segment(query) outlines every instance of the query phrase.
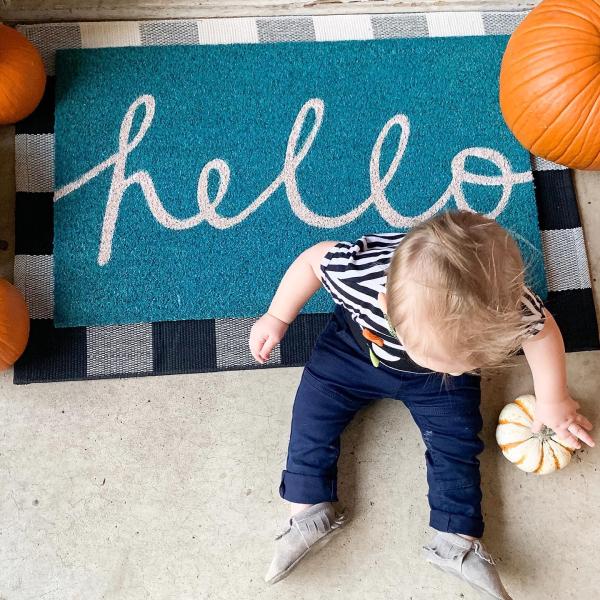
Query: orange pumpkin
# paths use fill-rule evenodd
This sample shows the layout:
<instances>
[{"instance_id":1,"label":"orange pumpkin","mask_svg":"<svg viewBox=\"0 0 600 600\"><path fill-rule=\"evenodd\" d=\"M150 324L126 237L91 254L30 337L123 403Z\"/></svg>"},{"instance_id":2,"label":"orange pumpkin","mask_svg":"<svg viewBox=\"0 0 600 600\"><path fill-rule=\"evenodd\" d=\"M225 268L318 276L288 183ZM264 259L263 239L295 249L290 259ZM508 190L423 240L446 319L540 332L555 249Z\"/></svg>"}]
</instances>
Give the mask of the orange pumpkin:
<instances>
[{"instance_id":1,"label":"orange pumpkin","mask_svg":"<svg viewBox=\"0 0 600 600\"><path fill-rule=\"evenodd\" d=\"M501 111L508 126L520 143L533 154L562 165L579 169L600 169L600 3L594 0L543 0L521 23L510 38L501 65L499 92Z\"/></svg>"},{"instance_id":2,"label":"orange pumpkin","mask_svg":"<svg viewBox=\"0 0 600 600\"><path fill-rule=\"evenodd\" d=\"M33 112L41 100L45 89L46 77L41 56L36 48L20 33L14 29L4 25L0 25L0 124L11 124L23 119Z\"/></svg>"},{"instance_id":3,"label":"orange pumpkin","mask_svg":"<svg viewBox=\"0 0 600 600\"><path fill-rule=\"evenodd\" d=\"M10 367L22 354L28 341L30 324L27 306L24 298L17 288L4 279L0 279L0 370L4 370Z\"/></svg>"}]
</instances>

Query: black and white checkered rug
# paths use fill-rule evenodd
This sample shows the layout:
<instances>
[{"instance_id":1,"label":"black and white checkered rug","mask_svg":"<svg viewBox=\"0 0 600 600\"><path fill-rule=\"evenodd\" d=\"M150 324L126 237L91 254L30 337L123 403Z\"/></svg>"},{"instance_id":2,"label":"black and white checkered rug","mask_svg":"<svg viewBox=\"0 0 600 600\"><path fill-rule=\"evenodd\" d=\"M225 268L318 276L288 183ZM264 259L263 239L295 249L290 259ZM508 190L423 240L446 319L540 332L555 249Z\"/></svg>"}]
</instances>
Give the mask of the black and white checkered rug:
<instances>
[{"instance_id":1,"label":"black and white checkered rug","mask_svg":"<svg viewBox=\"0 0 600 600\"><path fill-rule=\"evenodd\" d=\"M456 13L212 19L182 21L122 22L30 25L18 27L40 50L49 76L45 97L35 113L16 127L16 229L15 284L25 295L32 319L29 345L15 366L14 383L42 382L304 365L316 338L329 318L328 314L299 315L274 353L268 366L258 366L251 356L246 342L254 319L219 319L54 329L53 259L54 59L56 49L142 45L236 43L261 43L277 41L333 40L511 34L527 12L464 12ZM570 170L532 156L532 165L549 292L547 304L561 328L568 351L600 349L587 257Z\"/></svg>"}]
</instances>

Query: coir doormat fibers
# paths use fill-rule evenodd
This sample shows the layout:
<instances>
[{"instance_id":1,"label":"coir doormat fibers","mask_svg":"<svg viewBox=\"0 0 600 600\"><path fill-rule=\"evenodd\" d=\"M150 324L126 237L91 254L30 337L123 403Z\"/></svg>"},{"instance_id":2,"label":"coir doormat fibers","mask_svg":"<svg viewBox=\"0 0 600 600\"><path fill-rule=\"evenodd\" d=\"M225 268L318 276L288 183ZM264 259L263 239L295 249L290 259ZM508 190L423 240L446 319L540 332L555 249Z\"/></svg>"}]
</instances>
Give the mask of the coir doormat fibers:
<instances>
[{"instance_id":1,"label":"coir doormat fibers","mask_svg":"<svg viewBox=\"0 0 600 600\"><path fill-rule=\"evenodd\" d=\"M529 265L529 284L544 298L546 291L541 243L528 153L521 147L504 124L498 104L499 68L508 35L399 39L83 49L57 53L55 156L55 325L86 326L189 319L254 317L264 312L287 267L305 248L322 240L354 240L367 233L406 229L441 209L459 206L491 215L515 234ZM331 310L332 302L323 290L305 307L306 314Z\"/></svg>"},{"instance_id":2,"label":"coir doormat fibers","mask_svg":"<svg viewBox=\"0 0 600 600\"><path fill-rule=\"evenodd\" d=\"M37 382L183 373L236 369L299 366L305 363L315 340L327 320L328 313L300 314L266 366L258 366L249 353L246 340L254 318L223 318L169 322L146 322L124 325L54 328L54 241L53 222L55 53L57 49L123 45L200 44L235 42L261 42L458 35L509 34L527 13L480 13L452 13L246 19L216 19L192 21L55 24L28 25L18 28L40 49L50 77L42 104L31 117L16 126L16 232L15 283L26 296L32 319L29 346L15 366L14 381L18 384ZM586 253L570 170L531 156L548 290L547 304L559 323L568 351L598 349L598 334Z\"/></svg>"}]
</instances>

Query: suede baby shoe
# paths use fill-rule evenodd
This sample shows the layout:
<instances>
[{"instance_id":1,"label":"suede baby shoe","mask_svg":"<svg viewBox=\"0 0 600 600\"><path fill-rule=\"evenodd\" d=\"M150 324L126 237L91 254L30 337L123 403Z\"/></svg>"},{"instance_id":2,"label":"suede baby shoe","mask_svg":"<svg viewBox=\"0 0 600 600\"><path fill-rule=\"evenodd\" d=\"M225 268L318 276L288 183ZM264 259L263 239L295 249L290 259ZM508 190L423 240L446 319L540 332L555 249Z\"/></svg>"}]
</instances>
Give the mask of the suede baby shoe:
<instances>
[{"instance_id":1,"label":"suede baby shoe","mask_svg":"<svg viewBox=\"0 0 600 600\"><path fill-rule=\"evenodd\" d=\"M498 600L512 600L502 583L496 569L494 560L484 548L480 540L471 541L453 533L443 532L438 532L429 544L423 547L424 558L435 567L452 574L464 580L477 590L486 598L492 598Z\"/></svg>"},{"instance_id":2,"label":"suede baby shoe","mask_svg":"<svg viewBox=\"0 0 600 600\"><path fill-rule=\"evenodd\" d=\"M293 516L289 520L288 527L275 538L276 542L275 554L265 577L266 582L272 584L278 582L289 574L293 569L309 552L313 552L324 545L332 538L332 534L339 531L345 522L345 514L337 513L330 502L323 502L307 508Z\"/></svg>"}]
</instances>

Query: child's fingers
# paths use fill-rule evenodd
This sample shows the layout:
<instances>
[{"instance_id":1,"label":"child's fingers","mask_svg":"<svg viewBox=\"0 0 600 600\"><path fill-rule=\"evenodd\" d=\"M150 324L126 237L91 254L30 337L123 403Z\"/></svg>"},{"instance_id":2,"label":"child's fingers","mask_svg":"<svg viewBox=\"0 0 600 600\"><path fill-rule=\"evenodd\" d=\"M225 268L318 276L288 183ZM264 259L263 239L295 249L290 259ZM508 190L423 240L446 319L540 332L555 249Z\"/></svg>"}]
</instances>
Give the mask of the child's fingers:
<instances>
[{"instance_id":1,"label":"child's fingers","mask_svg":"<svg viewBox=\"0 0 600 600\"><path fill-rule=\"evenodd\" d=\"M568 431L564 430L559 431L555 431L557 437L561 441L570 446L578 449L581 448L581 443L578 438Z\"/></svg>"},{"instance_id":2,"label":"child's fingers","mask_svg":"<svg viewBox=\"0 0 600 600\"><path fill-rule=\"evenodd\" d=\"M257 350L252 347L250 349L253 357L257 362L262 363L263 361L260 357L258 350Z\"/></svg>"},{"instance_id":3,"label":"child's fingers","mask_svg":"<svg viewBox=\"0 0 600 600\"><path fill-rule=\"evenodd\" d=\"M569 432L573 434L577 438L578 438L587 444L592 447L596 444L587 431L580 425L577 423L571 423L568 428Z\"/></svg>"},{"instance_id":4,"label":"child's fingers","mask_svg":"<svg viewBox=\"0 0 600 600\"><path fill-rule=\"evenodd\" d=\"M271 336L269 336L262 348L259 354L264 361L268 360L271 352L274 347L277 343L277 340Z\"/></svg>"},{"instance_id":5,"label":"child's fingers","mask_svg":"<svg viewBox=\"0 0 600 600\"><path fill-rule=\"evenodd\" d=\"M251 334L250 338L249 343L250 350L252 355L258 362L263 363L264 361L261 357L261 352L264 346L265 342L268 338L268 335L254 336Z\"/></svg>"},{"instance_id":6,"label":"child's fingers","mask_svg":"<svg viewBox=\"0 0 600 600\"><path fill-rule=\"evenodd\" d=\"M577 419L578 423L588 430L588 431L592 429L593 427L592 423L584 416L582 415L577 415L576 419Z\"/></svg>"}]
</instances>

